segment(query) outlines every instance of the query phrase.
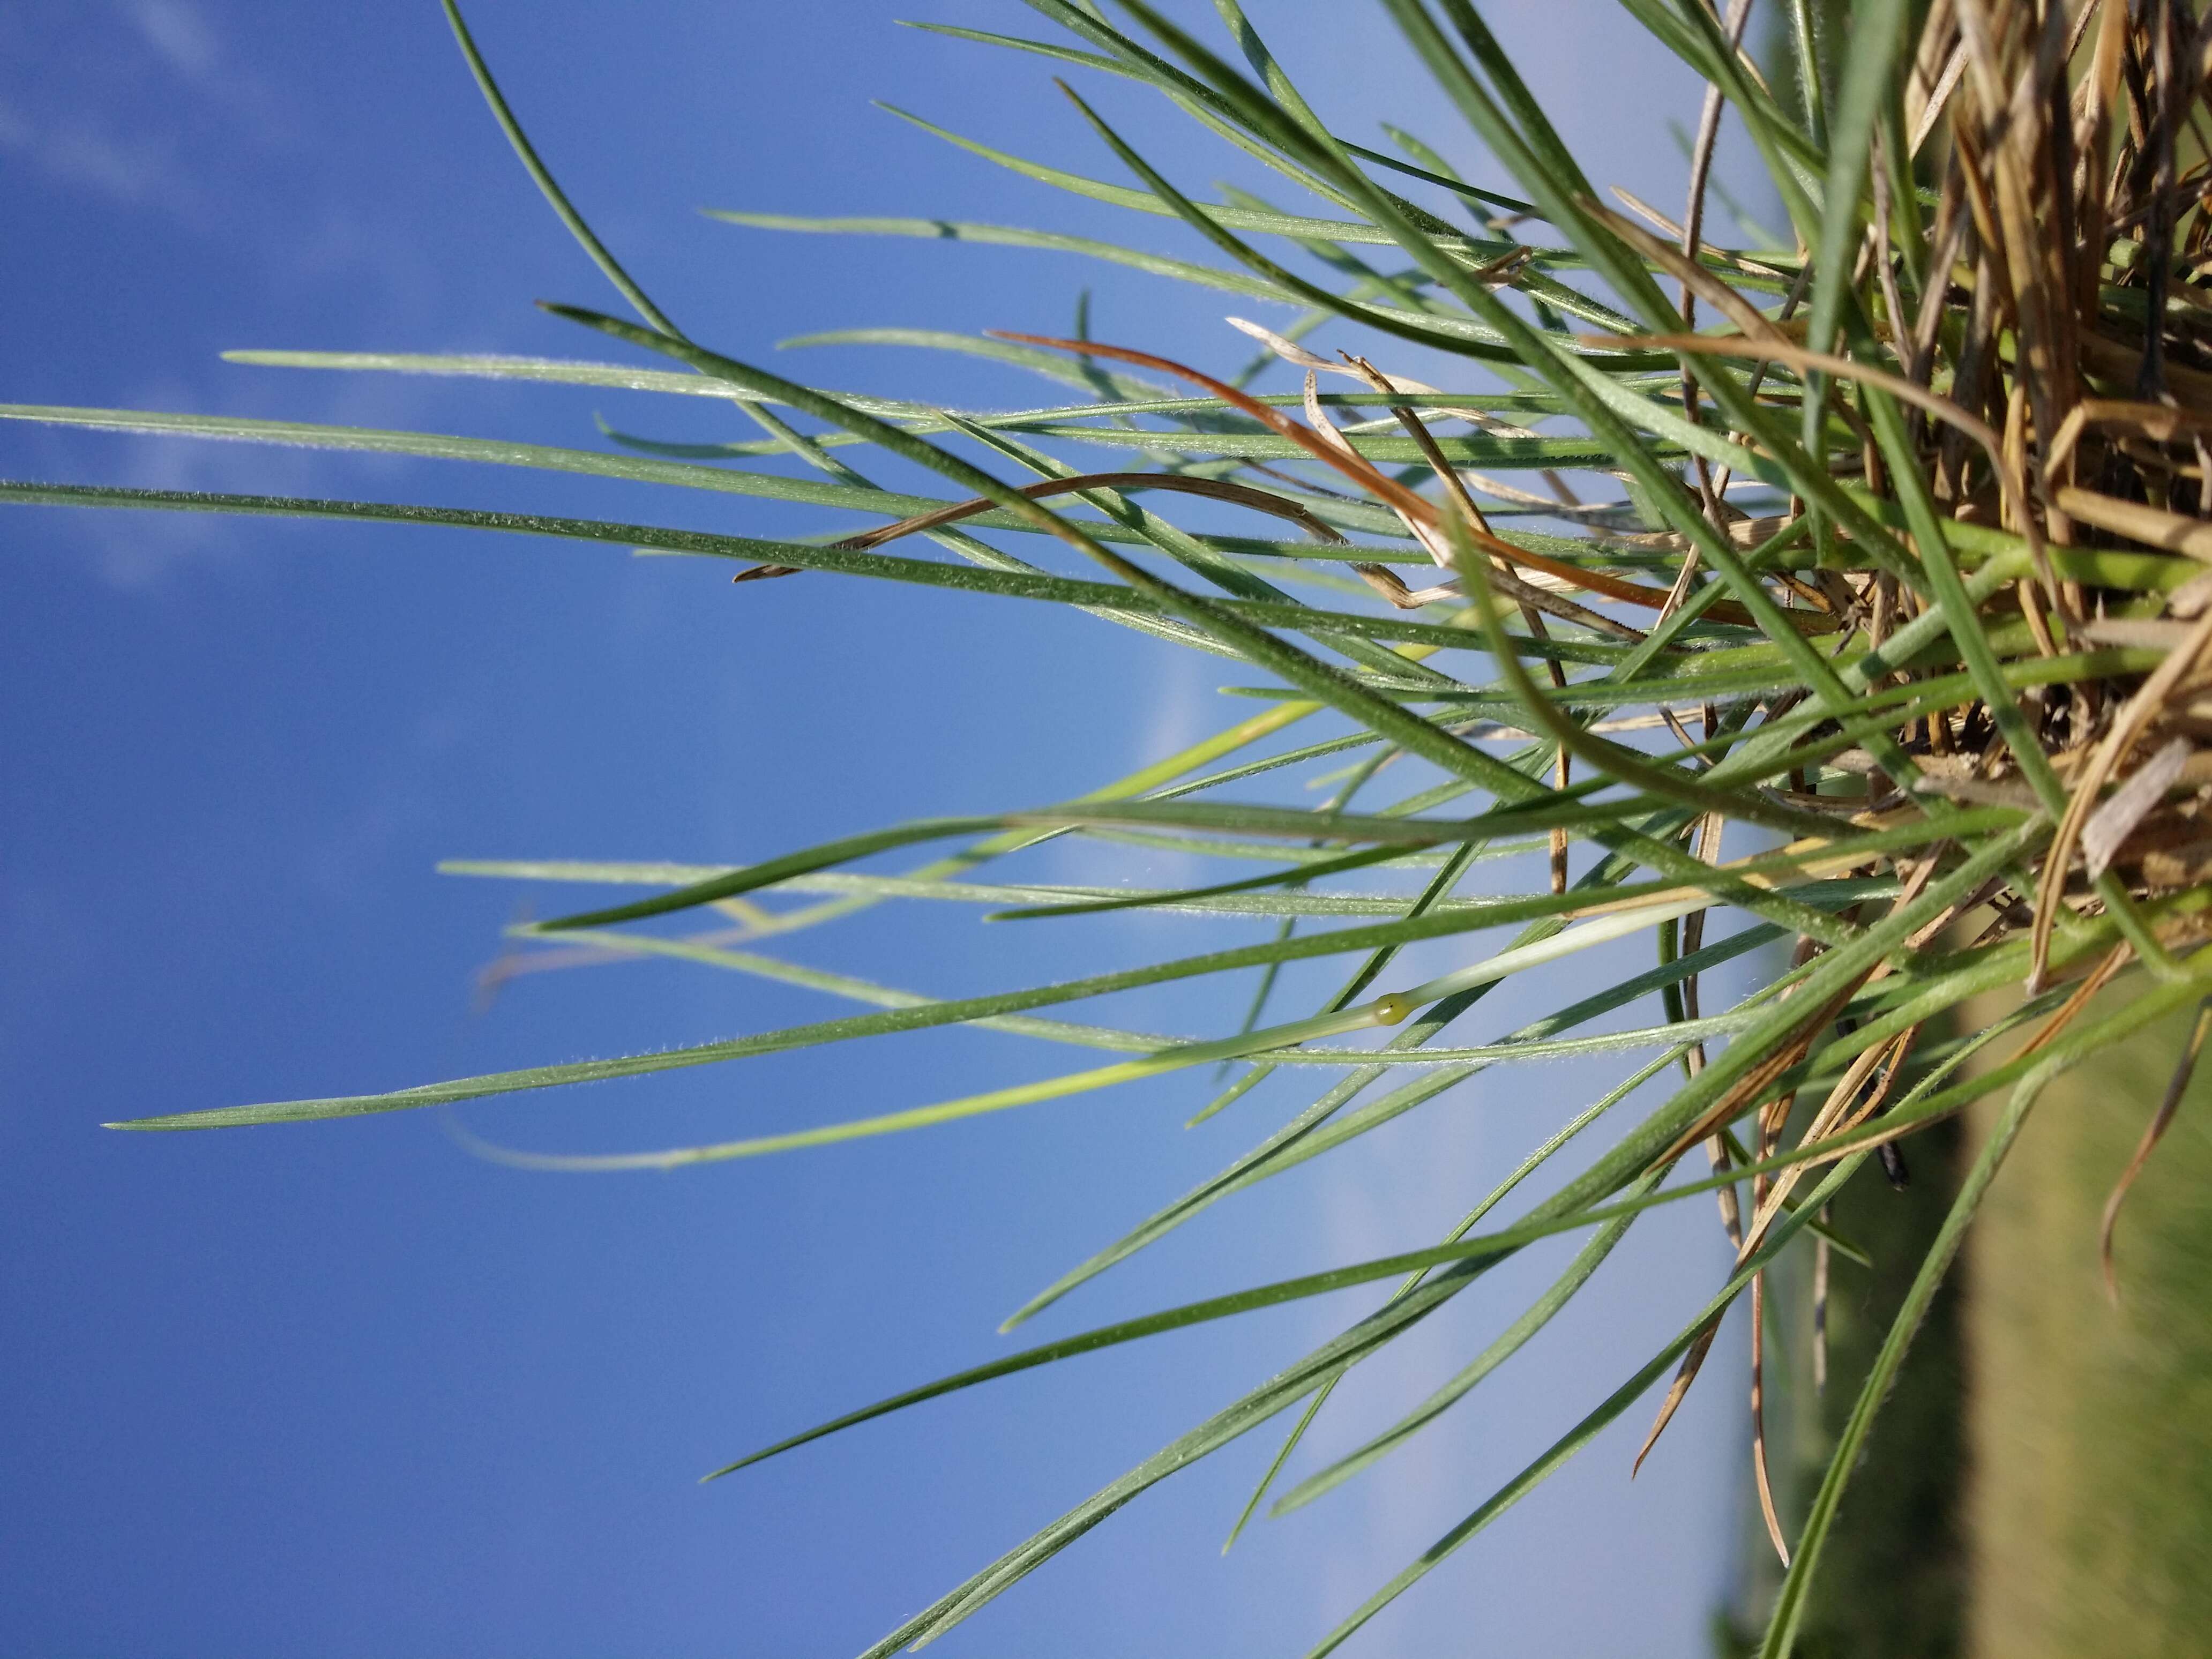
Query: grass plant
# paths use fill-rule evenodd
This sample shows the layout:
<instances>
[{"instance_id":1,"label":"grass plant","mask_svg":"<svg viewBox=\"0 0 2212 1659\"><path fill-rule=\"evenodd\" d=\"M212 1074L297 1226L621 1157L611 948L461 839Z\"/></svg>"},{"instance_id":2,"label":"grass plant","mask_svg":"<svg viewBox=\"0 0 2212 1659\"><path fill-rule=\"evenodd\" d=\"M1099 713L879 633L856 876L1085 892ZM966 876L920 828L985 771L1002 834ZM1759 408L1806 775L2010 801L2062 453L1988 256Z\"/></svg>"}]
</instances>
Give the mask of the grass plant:
<instances>
[{"instance_id":1,"label":"grass plant","mask_svg":"<svg viewBox=\"0 0 2212 1659\"><path fill-rule=\"evenodd\" d=\"M727 401L761 435L704 446L621 433L578 449L187 414L7 405L7 419L562 471L820 507L834 526L806 540L380 502L4 483L9 501L456 526L730 562L738 580L868 579L1067 607L1231 664L1258 702L1247 718L1079 798L883 826L746 866L456 864L455 874L650 890L521 930L540 962L660 956L807 985L865 1011L692 1048L131 1121L135 1131L268 1126L421 1108L961 1023L1103 1054L1024 1085L720 1142L599 1157L503 1152L541 1168L671 1169L906 1132L1197 1068L1231 1068L1211 1115L1278 1071L1307 1074L1311 1103L1014 1312L1014 1327L1237 1192L1341 1146L1490 1069L1561 1054L1626 1054L1620 1085L1573 1116L1435 1245L1198 1301L1042 1345L858 1409L733 1462L722 1474L916 1402L1119 1343L1368 1283L1388 1297L883 1637L875 1656L943 1634L1169 1474L1279 1418L1291 1425L1243 1517L1300 1507L1386 1461L1531 1340L1654 1206L1718 1199L1735 1267L1678 1334L1316 1643L1328 1653L1664 1383L1656 1438L1737 1302L1751 1303L1754 1401L1770 1263L1857 1253L1822 1216L1854 1172L1988 1094L2000 1099L1867 1371L1801 1528L1784 1531L1754 1419L1753 1474L1785 1571L1761 1650L1789 1653L1869 1430L1992 1178L2046 1083L2093 1054L2149 1039L2212 991L2212 759L2195 750L2212 705L2212 155L2203 93L2212 31L2189 0L1865 0L1844 32L1791 0L1780 58L1763 69L1745 42L1750 0L1621 0L1625 13L1708 84L1680 220L1589 180L1469 0L1379 0L1373 27L1401 34L1514 188L1477 188L1420 139L1385 124L1373 149L1325 125L1234 0L1204 30L1143 0L1030 0L1042 38L951 32L1088 85L1135 82L1273 175L1289 208L1237 188L1200 201L1071 84L1070 116L1097 137L1101 177L1046 167L910 116L920 129L1036 183L1188 227L1213 251L1202 261L1003 225L723 214L742 227L1049 247L1134 267L1272 313L1218 374L1123 340L868 330L819 338L981 354L1054 383L1036 407L983 410L825 390L714 350L658 308L562 195L447 0L458 42L523 165L633 316L557 304L599 356L551 361L394 353L238 352L259 365L604 386ZM1272 938L989 994L946 999L793 965L750 946L890 902L978 906L1029 927L1113 908L1273 919ZM1560 1233L1584 1241L1559 1279L1414 1411L1301 1480L1282 1472L1336 1382L1529 1243ZM1244 1026L1183 1041L1065 1019L1067 1006L1121 990L1227 974L1258 981ZM1218 860L1216 878L1177 890L999 879L993 863L1049 839L1171 847ZM1506 1034L1481 1024L1492 988L1634 939L1652 964ZM1721 123L1747 135L1786 220L1771 247L1715 243L1706 203ZM1773 941L1792 946L1749 996L1711 1010L1712 969ZM1664 1079L1607 1147L1564 1177L1551 1161L1601 1115ZM1277 970L1326 958L1343 983L1316 1006L1278 1008ZM1322 782L1318 810L1266 804L1242 786L1290 768ZM1417 940L1459 940L1465 965L1413 983L1398 958ZM1994 994L2002 1014L1961 1034L1946 1018Z\"/></svg>"}]
</instances>

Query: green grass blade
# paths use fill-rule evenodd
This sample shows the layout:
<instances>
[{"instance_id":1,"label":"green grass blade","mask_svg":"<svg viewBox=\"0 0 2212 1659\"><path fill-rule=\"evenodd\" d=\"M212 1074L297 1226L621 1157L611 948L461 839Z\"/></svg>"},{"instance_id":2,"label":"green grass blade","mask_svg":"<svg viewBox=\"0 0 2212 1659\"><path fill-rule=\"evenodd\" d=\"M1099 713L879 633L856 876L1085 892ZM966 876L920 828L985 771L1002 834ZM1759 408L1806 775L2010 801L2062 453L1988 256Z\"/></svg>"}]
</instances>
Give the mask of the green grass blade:
<instances>
[{"instance_id":1,"label":"green grass blade","mask_svg":"<svg viewBox=\"0 0 2212 1659\"><path fill-rule=\"evenodd\" d=\"M944 1000L852 975L809 967L755 953L692 941L661 939L641 934L599 932L568 935L576 943L601 948L611 954L689 961L887 1008L927 1008ZM963 1022L973 1027L1086 1048L1147 1054L1194 1039L1017 1015L981 1018Z\"/></svg>"},{"instance_id":2,"label":"green grass blade","mask_svg":"<svg viewBox=\"0 0 2212 1659\"><path fill-rule=\"evenodd\" d=\"M764 1136L651 1151L596 1155L548 1154L499 1148L497 1160L532 1170L580 1173L670 1170L699 1164L732 1161L942 1126L981 1115L1091 1092L1304 1041L1309 1036L1334 1035L1376 1024L1370 1010L1361 1009L1334 1018L1306 1020L1213 1041L1178 1044L1130 1060L916 1107ZM922 1009L944 1006L923 1001Z\"/></svg>"},{"instance_id":3,"label":"green grass blade","mask_svg":"<svg viewBox=\"0 0 2212 1659\"><path fill-rule=\"evenodd\" d=\"M678 331L633 280L577 212L543 162L505 99L478 50L454 0L441 0L445 15L478 86L502 131L538 187L571 234L607 278L650 325L672 336Z\"/></svg>"},{"instance_id":4,"label":"green grass blade","mask_svg":"<svg viewBox=\"0 0 2212 1659\"><path fill-rule=\"evenodd\" d=\"M673 1049L605 1059L515 1069L381 1093L290 1101L145 1117L109 1127L166 1130L245 1127L374 1114L551 1087L623 1079L860 1037L962 1023L1184 978L1449 935L1472 925L1463 913L1453 912L1310 934L1010 992L823 1022Z\"/></svg>"},{"instance_id":5,"label":"green grass blade","mask_svg":"<svg viewBox=\"0 0 2212 1659\"><path fill-rule=\"evenodd\" d=\"M1443 1242L1455 1243L1463 1237L1486 1214L1582 1131L1688 1052L1690 1033L1684 1031L1674 1048L1632 1073L1565 1123L1531 1152L1458 1223ZM1333 1382L1316 1392L1252 1494L1224 1547L1224 1553L1250 1520L1334 1388ZM1423 1275L1410 1276L1395 1294L1402 1297L1417 1287Z\"/></svg>"},{"instance_id":6,"label":"green grass blade","mask_svg":"<svg viewBox=\"0 0 2212 1659\"><path fill-rule=\"evenodd\" d=\"M1322 1659L1475 1534L1540 1485L1646 1393L1698 1337L1711 1319L1723 1311L1757 1272L1763 1270L1818 1210L1818 1204L1838 1190L1856 1167L1856 1159L1847 1162L1821 1182L1802 1209L1777 1221L1767 1242L1678 1335L1602 1402L1365 1601L1308 1652L1307 1659Z\"/></svg>"},{"instance_id":7,"label":"green grass blade","mask_svg":"<svg viewBox=\"0 0 2212 1659\"><path fill-rule=\"evenodd\" d=\"M703 210L709 218L750 228L813 234L892 236L1074 253L1195 286L1264 300L1293 303L1292 297L1266 283L1231 271L1139 251L1093 238L974 222L888 216L815 217L714 209Z\"/></svg>"},{"instance_id":8,"label":"green grass blade","mask_svg":"<svg viewBox=\"0 0 2212 1659\"><path fill-rule=\"evenodd\" d=\"M877 327L835 330L791 337L777 343L779 349L851 344L890 345L941 350L984 358L1027 369L1046 378L1084 390L1096 389L1091 374L1061 355L1006 341L944 331L915 328ZM1167 397L1170 390L1159 383L1101 367L1094 371L1115 391L1139 399Z\"/></svg>"},{"instance_id":9,"label":"green grass blade","mask_svg":"<svg viewBox=\"0 0 2212 1659\"><path fill-rule=\"evenodd\" d=\"M1477 1074L1480 1063L1446 1066L1415 1080L1367 1108L1353 1128L1330 1135L1324 1126L1403 1054L1415 1051L1486 993L1479 987L1407 1025L1378 1054L1376 1063L1354 1073L1247 1153L1058 1279L1017 1310L1004 1328L1017 1325L1237 1191L1301 1164ZM1779 935L1779 930L1761 924L1524 1026L1504 1042L1538 1041L1634 1000L1687 975L1718 965Z\"/></svg>"},{"instance_id":10,"label":"green grass blade","mask_svg":"<svg viewBox=\"0 0 2212 1659\"><path fill-rule=\"evenodd\" d=\"M1577 1254L1565 1271L1474 1359L1392 1427L1294 1487L1273 1505L1270 1515L1279 1516L1294 1511L1361 1472L1431 1425L1533 1338L1587 1282L1618 1244L1636 1218L1632 1213L1607 1223ZM1632 1198L1656 1187L1661 1172L1655 1171L1627 1189Z\"/></svg>"},{"instance_id":11,"label":"green grass blade","mask_svg":"<svg viewBox=\"0 0 2212 1659\"><path fill-rule=\"evenodd\" d=\"M890 104L878 102L877 106L960 149L1033 180L1067 192L1155 216L1176 217L1177 210L1157 195L1036 163L966 137ZM1358 221L1327 219L1222 204L1208 204L1206 210L1216 222L1229 228L1260 234L1363 244L1390 245L1391 238L1371 225ZM1462 246L1472 257L1480 254L1480 245L1467 238Z\"/></svg>"},{"instance_id":12,"label":"green grass blade","mask_svg":"<svg viewBox=\"0 0 2212 1659\"><path fill-rule=\"evenodd\" d=\"M1851 289L1855 260L1866 222L1861 210L1874 138L1884 105L1894 94L1896 67L1905 52L1905 31L1912 9L1904 0L1873 0L1853 10L1838 102L1829 130L1824 213L1820 228L1808 339L1808 349L1822 352L1832 349Z\"/></svg>"},{"instance_id":13,"label":"green grass blade","mask_svg":"<svg viewBox=\"0 0 2212 1659\"><path fill-rule=\"evenodd\" d=\"M824 872L784 879L774 892L913 899L975 904L1057 903L1133 895L1153 914L1304 918L1401 916L1408 908L1405 896L1378 893L1249 892L1194 898L1182 890L985 883ZM439 862L438 873L489 878L624 885L681 886L720 878L744 866L647 861L541 860L455 860ZM1463 909L1488 901L1443 899L1431 908ZM1543 844L1539 841L1498 849L1499 856L1517 856Z\"/></svg>"}]
</instances>

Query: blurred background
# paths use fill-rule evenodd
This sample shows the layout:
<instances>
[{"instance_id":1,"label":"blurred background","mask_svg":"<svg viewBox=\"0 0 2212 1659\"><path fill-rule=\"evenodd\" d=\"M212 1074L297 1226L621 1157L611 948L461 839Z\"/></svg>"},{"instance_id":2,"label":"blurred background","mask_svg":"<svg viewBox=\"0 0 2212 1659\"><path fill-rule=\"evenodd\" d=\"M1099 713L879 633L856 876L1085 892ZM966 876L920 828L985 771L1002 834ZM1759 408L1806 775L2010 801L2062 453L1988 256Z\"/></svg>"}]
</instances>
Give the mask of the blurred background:
<instances>
[{"instance_id":1,"label":"blurred background","mask_svg":"<svg viewBox=\"0 0 2212 1659\"><path fill-rule=\"evenodd\" d=\"M1255 1141L1299 1102L1266 1090L1187 1133L1207 1079L1189 1075L930 1133L663 1177L526 1175L469 1156L435 1113L225 1134L124 1136L100 1121L707 1040L840 1012L825 998L667 962L530 977L477 995L506 925L577 896L434 875L440 858L754 859L909 817L1062 799L1252 712L1216 695L1218 665L1073 613L815 576L732 591L722 566L444 531L11 508L0 517L0 1650L29 1655L849 1653L1374 1302L1360 1291L1079 1360L922 1407L702 1489L703 1471L825 1416L1005 1350L996 1322L1039 1286ZM225 367L239 347L619 355L531 307L539 297L618 308L514 161L431 1L94 0L0 7L0 264L8 400L247 414L602 447L593 420L690 440L752 436L726 411L608 392ZM824 6L475 0L477 37L551 168L645 286L696 337L757 362L789 336L853 325L1065 331L1086 287L1094 332L1221 369L1249 356L1202 295L1071 256L927 241L783 237L710 222L697 209L938 216L1043 226L1207 258L1183 231L1031 185L872 108L878 97L1018 154L1118 178L1036 60L897 27L899 15L1042 35L1014 0L836 0ZM1650 1219L1572 1309L1460 1412L1357 1484L1217 1553L1283 1425L1165 1484L945 1641L948 1653L1298 1652L1644 1361L1718 1280L1724 1244L1702 1203ZM1632 1486L1640 1410L1357 1639L1370 1653L1702 1654L1734 1583L1745 1480L1736 1324L1708 1380ZM1476 1080L1346 1152L1239 1197L1037 1322L1038 1336L1431 1240L1614 1071L1562 1066ZM564 1150L661 1146L857 1115L1044 1074L1051 1054L1014 1039L949 1031L470 1107L459 1121L499 1141ZM560 476L2 425L0 476L509 507L772 535L828 528L820 513ZM1686 167L1652 108L1693 120L1698 88L1600 0L1486 9L1593 173L1674 210ZM792 957L948 994L1231 941L1235 931L1102 920L1068 934L889 907L789 943ZM1373 143L1382 118L1419 131L1480 183L1504 183L1369 7L1256 3L1253 15L1333 125ZM1340 1393L1307 1456L1329 1454L1464 1362L1562 1261L1554 1249L1498 1273ZM815 383L985 407L1039 403L1038 383L973 359L847 348L787 354L776 366ZM1131 87L1103 85L1103 107L1186 185L1231 170L1206 135ZM1206 980L1096 1017L1194 1033L1233 1026L1251 986ZM1569 996L1557 984L1485 1003L1474 1042ZM1025 872L1079 879L1075 854L1048 848Z\"/></svg>"}]
</instances>

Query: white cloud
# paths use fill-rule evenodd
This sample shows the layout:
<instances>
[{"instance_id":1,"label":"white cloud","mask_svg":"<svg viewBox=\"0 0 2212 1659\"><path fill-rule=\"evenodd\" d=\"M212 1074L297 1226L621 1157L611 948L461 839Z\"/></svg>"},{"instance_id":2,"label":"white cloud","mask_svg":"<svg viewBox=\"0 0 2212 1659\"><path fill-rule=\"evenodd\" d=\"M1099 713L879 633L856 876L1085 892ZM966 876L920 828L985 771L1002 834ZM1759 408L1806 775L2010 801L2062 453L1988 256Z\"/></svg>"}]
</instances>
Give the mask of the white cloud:
<instances>
[{"instance_id":1,"label":"white cloud","mask_svg":"<svg viewBox=\"0 0 2212 1659\"><path fill-rule=\"evenodd\" d=\"M136 204L160 188L173 197L179 185L168 158L157 146L130 145L80 117L58 122L37 117L4 97L0 97L0 150L35 167L59 181L89 187L119 202Z\"/></svg>"},{"instance_id":2,"label":"white cloud","mask_svg":"<svg viewBox=\"0 0 2212 1659\"><path fill-rule=\"evenodd\" d=\"M265 147L283 143L289 125L266 86L227 53L204 13L188 0L132 0L122 9L122 25L81 21L68 45L73 51L72 77L27 72L42 57L42 49L17 41L0 62L0 152L60 185L96 193L121 206L156 208L190 222L205 219L209 196L182 165L179 142L197 121L212 114L234 142L239 132ZM88 33L97 40L97 50L85 50Z\"/></svg>"},{"instance_id":3,"label":"white cloud","mask_svg":"<svg viewBox=\"0 0 2212 1659\"><path fill-rule=\"evenodd\" d=\"M219 68L221 54L216 35L200 9L184 0L139 0L131 14L147 43L179 75L195 82L207 82Z\"/></svg>"}]
</instances>

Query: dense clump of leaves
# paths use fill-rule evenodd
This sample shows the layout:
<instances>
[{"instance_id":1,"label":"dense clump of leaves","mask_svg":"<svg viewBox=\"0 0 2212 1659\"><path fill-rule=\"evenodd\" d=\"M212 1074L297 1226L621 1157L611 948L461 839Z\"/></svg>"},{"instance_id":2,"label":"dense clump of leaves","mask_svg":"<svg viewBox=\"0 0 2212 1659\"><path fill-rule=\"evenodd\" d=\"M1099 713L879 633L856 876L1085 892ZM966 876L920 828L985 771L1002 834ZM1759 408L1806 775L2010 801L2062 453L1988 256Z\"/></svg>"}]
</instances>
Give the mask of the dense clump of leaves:
<instances>
[{"instance_id":1,"label":"dense clump of leaves","mask_svg":"<svg viewBox=\"0 0 2212 1659\"><path fill-rule=\"evenodd\" d=\"M1295 1406L1304 1410L1244 1516L1250 1518L1337 1380L1531 1241L1572 1231L1589 1238L1553 1286L1419 1407L1275 1500L1296 1508L1367 1468L1462 1398L1569 1301L1645 1209L1717 1192L1735 1269L1677 1337L1322 1640L1329 1650L1672 1374L1656 1438L1737 1298L1752 1300L1755 1401L1765 1267L1796 1242L1849 1254L1820 1217L1863 1162L1993 1089L2012 1095L1911 1287L1794 1540L1755 1472L1785 1577L1765 1647L1784 1654L1867 1427L1991 1176L2045 1080L2211 989L2212 764L2193 747L2212 708L2212 169L2203 97L2212 29L2186 0L1867 0L1839 43L1796 0L1781 98L1741 45L1750 0L1624 0L1625 9L1709 84L1682 222L1589 181L1468 0L1382 0L1385 13L1526 199L1476 188L1396 128L1392 156L1328 130L1231 0L1215 0L1237 62L1146 3L1030 0L1073 44L952 33L1148 88L1298 189L1310 211L1188 198L1072 89L1068 95L1132 184L1083 178L927 129L1040 183L1191 226L1221 255L1209 265L1000 225L722 215L740 225L1056 247L1294 310L1280 329L1231 319L1263 353L1226 380L1126 343L878 330L817 337L977 353L1079 388L1079 401L994 412L824 392L708 349L654 306L577 215L531 148L448 1L452 23L495 112L544 193L641 320L552 309L662 368L586 361L248 351L250 363L544 380L725 398L761 428L757 442L583 450L190 415L8 406L8 418L499 463L794 501L881 522L815 540L761 540L618 523L346 501L5 483L9 501L460 525L740 562L739 580L842 574L1060 605L1249 667L1264 712L1071 803L899 825L738 868L565 863L453 865L457 874L653 886L654 896L529 927L517 968L660 955L809 986L876 1011L701 1046L344 1097L138 1120L147 1130L266 1124L409 1109L961 1023L1123 1056L1029 1085L754 1139L607 1158L501 1154L549 1168L672 1168L910 1129L1222 1061L1243 1068L1211 1113L1278 1070L1320 1067L1328 1086L1247 1154L1040 1292L1016 1324L1231 1194L1342 1146L1491 1066L1562 1054L1658 1051L1552 1136L1437 1246L1220 1297L1043 1345L857 1411L743 1460L748 1463L919 1401L1102 1346L1365 1282L1399 1281L1388 1300L887 1635L875 1655L941 1633L1158 1480ZM987 904L1032 918L1128 908L1279 920L1273 940L989 995L940 1000L733 948L895 899ZM985 865L1052 836L1174 847L1261 868L1182 890L988 882ZM1184 1042L1040 1012L1118 990L1252 969L1266 976L1243 1030ZM1480 1045L1439 1040L1501 980L1636 934L1656 939L1656 965ZM1718 247L1704 231L1714 140L1723 116L1742 123L1789 219L1779 246ZM1505 1229L1478 1231L1487 1214L1601 1113L1679 1066L1680 1087ZM1407 945L1505 925L1521 931L1471 967L1396 987L1391 964ZM1341 989L1307 1018L1261 1023L1283 963L1338 956L1352 963ZM1732 1008L1704 1012L1702 975L1773 940L1796 942L1787 966ZM1318 811L1238 801L1239 781L1294 767L1335 786ZM1550 875L1534 892L1463 893L1478 864L1539 850ZM1170 514L1194 498L1270 517L1273 538L1183 528ZM1365 812L1351 800L1401 757L1441 780ZM858 468L871 450L943 480L940 495L881 488ZM2011 1012L1967 1036L1942 1036L1952 1010L2001 991ZM955 849L897 876L847 866L931 842ZM711 908L719 931L676 938L624 924ZM1407 892L1344 890L1333 876L1413 872ZM1390 368L1412 347L1458 377L1437 387ZM1000 546L1009 533L1079 558L1060 569ZM1660 1023L1585 1031L1656 995ZM1304 373L1301 392L1248 389L1285 362ZM1285 748L1291 726L1334 714L1334 736ZM2094 995L2123 973L2142 990L2117 1008ZM1701 1146L1711 1174L1661 1185Z\"/></svg>"}]
</instances>

